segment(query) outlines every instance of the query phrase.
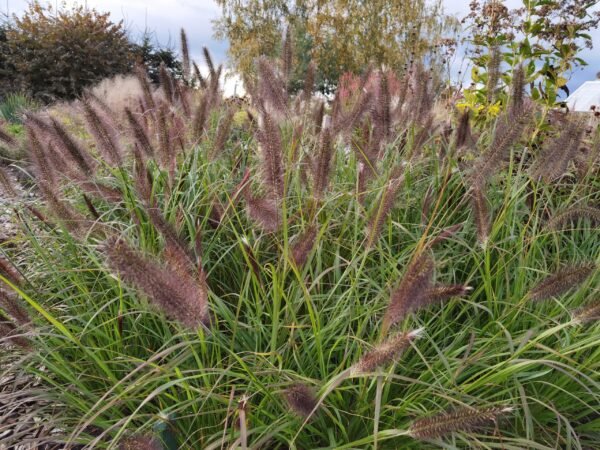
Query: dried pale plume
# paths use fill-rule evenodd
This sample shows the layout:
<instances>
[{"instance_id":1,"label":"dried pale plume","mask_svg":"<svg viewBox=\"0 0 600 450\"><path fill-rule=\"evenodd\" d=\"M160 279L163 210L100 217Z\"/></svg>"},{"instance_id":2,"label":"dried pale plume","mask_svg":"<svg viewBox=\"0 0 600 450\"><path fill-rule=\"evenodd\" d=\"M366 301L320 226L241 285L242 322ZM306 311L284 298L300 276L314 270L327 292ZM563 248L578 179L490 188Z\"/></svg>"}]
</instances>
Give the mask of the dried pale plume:
<instances>
[{"instance_id":1,"label":"dried pale plume","mask_svg":"<svg viewBox=\"0 0 600 450\"><path fill-rule=\"evenodd\" d=\"M584 306L572 312L573 322L580 324L589 324L600 320L600 299L597 299Z\"/></svg>"},{"instance_id":2,"label":"dried pale plume","mask_svg":"<svg viewBox=\"0 0 600 450\"><path fill-rule=\"evenodd\" d=\"M285 390L283 394L285 400L291 412L300 417L305 418L309 417L317 406L318 401L313 390L305 384L300 383L296 383Z\"/></svg>"},{"instance_id":3,"label":"dried pale plume","mask_svg":"<svg viewBox=\"0 0 600 450\"><path fill-rule=\"evenodd\" d=\"M537 301L545 300L560 295L578 287L596 271L596 264L587 262L575 265L564 266L535 285L528 293L529 300Z\"/></svg>"},{"instance_id":4,"label":"dried pale plume","mask_svg":"<svg viewBox=\"0 0 600 450\"><path fill-rule=\"evenodd\" d=\"M431 280L434 269L434 260L424 251L414 256L405 273L400 283L392 292L389 305L385 313L383 325L383 330L387 332L388 329L400 321L412 310L416 309L425 304L427 299L426 295L431 285Z\"/></svg>"},{"instance_id":5,"label":"dried pale plume","mask_svg":"<svg viewBox=\"0 0 600 450\"><path fill-rule=\"evenodd\" d=\"M125 282L134 286L148 296L150 302L159 307L170 318L179 322L185 326L193 329L201 325L207 325L209 321L208 292L203 280L197 280L175 268L161 265L135 250L121 240L113 238L107 240L104 249L108 259L109 266L118 273Z\"/></svg>"},{"instance_id":6,"label":"dried pale plume","mask_svg":"<svg viewBox=\"0 0 600 450\"><path fill-rule=\"evenodd\" d=\"M422 329L418 329L410 332L403 332L393 336L384 342L378 345L372 350L363 355L356 364L352 367L350 372L351 376L363 373L373 372L378 369L394 362L409 348L414 340L421 334Z\"/></svg>"},{"instance_id":7,"label":"dried pale plume","mask_svg":"<svg viewBox=\"0 0 600 450\"><path fill-rule=\"evenodd\" d=\"M595 226L600 225L600 209L598 208L585 206L581 207L572 207L556 215L549 220L545 227L546 229L555 230L561 229L566 223L575 222L582 219L587 219Z\"/></svg>"},{"instance_id":8,"label":"dried pale plume","mask_svg":"<svg viewBox=\"0 0 600 450\"><path fill-rule=\"evenodd\" d=\"M248 403L249 397L244 394L238 403L237 411L239 422L239 430L240 438L239 438L241 450L248 450L248 430L247 415L249 407Z\"/></svg>"},{"instance_id":9,"label":"dried pale plume","mask_svg":"<svg viewBox=\"0 0 600 450\"><path fill-rule=\"evenodd\" d=\"M112 77L104 79L99 83L85 92L85 97L90 99L106 116L117 118L116 112L120 112L126 107L135 108L139 108L142 114L146 109L143 97L143 92L138 79L135 75L116 75ZM119 121L116 125L120 125Z\"/></svg>"},{"instance_id":10,"label":"dried pale plume","mask_svg":"<svg viewBox=\"0 0 600 450\"><path fill-rule=\"evenodd\" d=\"M512 411L512 407L500 406L499 407L477 408L463 408L448 412L416 420L410 426L409 433L413 438L423 440L428 440L441 438L449 435L454 432L465 431L471 431L482 426L492 423L496 424L499 417Z\"/></svg>"}]
</instances>

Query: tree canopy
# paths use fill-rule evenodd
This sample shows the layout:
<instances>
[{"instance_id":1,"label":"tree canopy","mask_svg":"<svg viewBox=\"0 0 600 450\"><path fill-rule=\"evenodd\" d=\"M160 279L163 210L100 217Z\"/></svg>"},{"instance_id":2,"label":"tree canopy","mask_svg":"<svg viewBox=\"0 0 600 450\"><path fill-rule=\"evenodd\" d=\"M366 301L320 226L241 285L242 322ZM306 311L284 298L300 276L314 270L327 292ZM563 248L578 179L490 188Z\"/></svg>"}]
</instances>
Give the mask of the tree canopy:
<instances>
[{"instance_id":1,"label":"tree canopy","mask_svg":"<svg viewBox=\"0 0 600 450\"><path fill-rule=\"evenodd\" d=\"M131 67L133 59L132 48L122 22L115 23L110 20L109 14L78 6L68 9L64 8L54 11L51 6L43 6L37 2L31 2L22 17L13 16L13 22L6 31L5 56L8 64L14 68L16 81L20 87L38 97L53 98L72 98L79 94L83 88L113 74L126 72Z\"/></svg>"},{"instance_id":2,"label":"tree canopy","mask_svg":"<svg viewBox=\"0 0 600 450\"><path fill-rule=\"evenodd\" d=\"M274 56L282 51L283 36L289 27L295 49L295 67L293 72L296 79L304 75L309 59L317 66L317 84L323 90L327 90L344 72L361 73L371 63L400 71L413 60L441 57L439 50L444 34L454 31L454 20L443 14L440 0L391 1L387 0L216 0L222 9L223 16L216 21L217 38L228 39L230 45L229 54L233 65L243 76L253 76L255 59L260 55Z\"/></svg>"}]
</instances>

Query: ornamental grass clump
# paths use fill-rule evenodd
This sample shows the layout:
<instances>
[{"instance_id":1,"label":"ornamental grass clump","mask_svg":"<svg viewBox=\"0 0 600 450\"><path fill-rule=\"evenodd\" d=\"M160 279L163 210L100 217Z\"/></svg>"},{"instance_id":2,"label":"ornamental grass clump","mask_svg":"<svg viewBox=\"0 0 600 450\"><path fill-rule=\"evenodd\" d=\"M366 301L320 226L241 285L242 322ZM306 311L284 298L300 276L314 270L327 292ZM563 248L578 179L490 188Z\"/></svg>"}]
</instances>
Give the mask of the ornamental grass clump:
<instances>
[{"instance_id":1,"label":"ornamental grass clump","mask_svg":"<svg viewBox=\"0 0 600 450\"><path fill-rule=\"evenodd\" d=\"M247 99L224 99L220 84L222 70L205 51L206 74L191 59L183 32L184 77L161 70L159 87L151 84L141 66L136 69L139 98L117 108L88 93L63 111L40 111L25 118L28 163L20 168L26 196L6 177L17 229L0 243L0 343L3 347L0 396L0 448L25 444L40 448L316 449L321 448L597 448L599 443L600 378L598 374L598 232L594 217L600 198L596 159L584 173L570 176L573 142L555 156L546 152L575 140L591 149L595 137L581 132L574 118L562 116L563 130L550 129L544 111L531 103L517 78L506 111L495 121L473 120L468 111L458 114L430 69L417 62L396 74L389 69L365 68L364 75L345 75L332 99L312 92L318 80L312 63L302 91L292 94L289 73L296 73L293 34L289 32L281 60L258 59ZM25 380L36 388L24 391L3 380ZM22 403L35 412L14 416Z\"/></svg>"}]
</instances>

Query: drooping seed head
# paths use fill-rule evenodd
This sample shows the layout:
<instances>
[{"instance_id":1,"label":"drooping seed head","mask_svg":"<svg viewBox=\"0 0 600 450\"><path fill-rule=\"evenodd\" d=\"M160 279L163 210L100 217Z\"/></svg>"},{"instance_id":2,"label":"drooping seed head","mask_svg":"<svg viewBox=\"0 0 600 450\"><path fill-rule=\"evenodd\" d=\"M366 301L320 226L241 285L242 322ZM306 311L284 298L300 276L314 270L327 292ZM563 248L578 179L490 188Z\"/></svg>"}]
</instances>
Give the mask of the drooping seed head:
<instances>
[{"instance_id":1,"label":"drooping seed head","mask_svg":"<svg viewBox=\"0 0 600 450\"><path fill-rule=\"evenodd\" d=\"M209 320L208 299L207 287L203 279L197 280L174 267L164 266L135 250L121 240L111 238L105 243L104 250L108 258L109 266L118 273L125 282L132 285L146 294L151 302L164 311L167 316L190 328L194 329L201 325L207 325Z\"/></svg>"},{"instance_id":2,"label":"drooping seed head","mask_svg":"<svg viewBox=\"0 0 600 450\"><path fill-rule=\"evenodd\" d=\"M600 299L597 299L589 303L574 311L573 312L572 317L574 322L580 324L589 324L600 320Z\"/></svg>"},{"instance_id":3,"label":"drooping seed head","mask_svg":"<svg viewBox=\"0 0 600 450\"><path fill-rule=\"evenodd\" d=\"M499 407L477 408L463 408L416 420L411 425L409 429L409 435L415 439L424 440L438 439L460 431L470 431L490 423L495 423L501 415L505 415L514 409L510 407L503 406Z\"/></svg>"},{"instance_id":4,"label":"drooping seed head","mask_svg":"<svg viewBox=\"0 0 600 450\"><path fill-rule=\"evenodd\" d=\"M303 418L308 417L312 412L316 406L318 401L313 390L305 384L297 383L284 390L284 397L288 406L293 413Z\"/></svg>"},{"instance_id":5,"label":"drooping seed head","mask_svg":"<svg viewBox=\"0 0 600 450\"><path fill-rule=\"evenodd\" d=\"M434 260L425 252L414 257L397 288L393 290L388 308L384 317L384 329L386 330L400 321L412 310L416 309L424 303L426 293L430 286L434 268Z\"/></svg>"},{"instance_id":6,"label":"drooping seed head","mask_svg":"<svg viewBox=\"0 0 600 450\"><path fill-rule=\"evenodd\" d=\"M394 362L410 347L412 342L419 337L423 330L419 329L410 332L400 333L390 338L362 356L358 362L353 367L351 371L352 374L368 373Z\"/></svg>"},{"instance_id":7,"label":"drooping seed head","mask_svg":"<svg viewBox=\"0 0 600 450\"><path fill-rule=\"evenodd\" d=\"M530 300L537 301L545 300L565 293L576 288L595 272L597 266L593 263L583 263L581 264L571 265L563 267L554 273L542 280L531 289L528 294Z\"/></svg>"},{"instance_id":8,"label":"drooping seed head","mask_svg":"<svg viewBox=\"0 0 600 450\"><path fill-rule=\"evenodd\" d=\"M586 206L581 207L579 206L566 209L566 210L552 217L545 226L545 229L554 230L560 230L563 225L570 222L575 222L578 220L585 219L590 221L592 225L600 225L600 209Z\"/></svg>"},{"instance_id":9,"label":"drooping seed head","mask_svg":"<svg viewBox=\"0 0 600 450\"><path fill-rule=\"evenodd\" d=\"M423 306L426 306L440 303L454 297L462 297L472 291L472 287L459 284L439 284L429 288L426 292L423 302Z\"/></svg>"}]
</instances>

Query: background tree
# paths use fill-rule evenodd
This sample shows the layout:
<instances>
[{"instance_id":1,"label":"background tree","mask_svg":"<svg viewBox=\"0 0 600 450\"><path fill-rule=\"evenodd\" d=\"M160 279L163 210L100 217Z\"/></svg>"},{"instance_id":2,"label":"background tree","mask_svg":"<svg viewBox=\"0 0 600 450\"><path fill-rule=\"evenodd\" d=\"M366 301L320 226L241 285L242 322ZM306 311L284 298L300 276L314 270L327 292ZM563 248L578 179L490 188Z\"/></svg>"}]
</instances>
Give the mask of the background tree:
<instances>
[{"instance_id":1,"label":"background tree","mask_svg":"<svg viewBox=\"0 0 600 450\"><path fill-rule=\"evenodd\" d=\"M153 83L159 84L159 69L161 64L164 64L173 77L180 78L182 75L182 65L176 52L168 46L162 46L158 43L153 41L153 33L146 30L143 34L139 43L134 45L134 53L138 61L143 64L146 68L148 76Z\"/></svg>"},{"instance_id":2,"label":"background tree","mask_svg":"<svg viewBox=\"0 0 600 450\"><path fill-rule=\"evenodd\" d=\"M2 15L0 22L0 97L3 98L8 94L15 91L17 89L14 77L15 69L10 62L8 57L7 34L11 25L10 18L6 15Z\"/></svg>"},{"instance_id":3,"label":"background tree","mask_svg":"<svg viewBox=\"0 0 600 450\"><path fill-rule=\"evenodd\" d=\"M245 76L253 76L255 58L261 55L274 56L280 52L286 27L290 27L295 45L296 79L302 78L309 60L313 60L317 68L317 83L320 89L326 91L333 88L340 75L346 72L361 73L369 64L384 65L393 70L402 71L410 61L427 58L444 58L438 50L444 34L455 31L455 20L444 15L440 0L417 0L409 2L378 0L216 0L222 9L223 15L215 24L218 38L227 39L230 45L229 55L236 70Z\"/></svg>"},{"instance_id":4,"label":"background tree","mask_svg":"<svg viewBox=\"0 0 600 450\"><path fill-rule=\"evenodd\" d=\"M497 115L508 102L508 87L516 74L523 78L522 84L526 86L532 98L553 107L559 99L560 90L566 95L570 94L567 84L572 72L587 63L579 56L584 47L591 48L593 43L590 31L596 29L600 21L600 13L597 9L600 0L522 0L521 7L509 9L502 0L471 1L471 12L464 20L469 59L472 64L471 77L473 84L464 90L465 100L461 105L485 119Z\"/></svg>"},{"instance_id":5,"label":"background tree","mask_svg":"<svg viewBox=\"0 0 600 450\"><path fill-rule=\"evenodd\" d=\"M122 22L115 23L111 21L108 14L78 6L68 9L64 7L55 12L50 5L44 6L37 2L32 2L21 17L13 16L12 23L6 33L5 64L14 67L16 83L20 88L45 101L61 98L71 99L81 93L84 88L112 75L129 71L135 60L132 47Z\"/></svg>"}]
</instances>

